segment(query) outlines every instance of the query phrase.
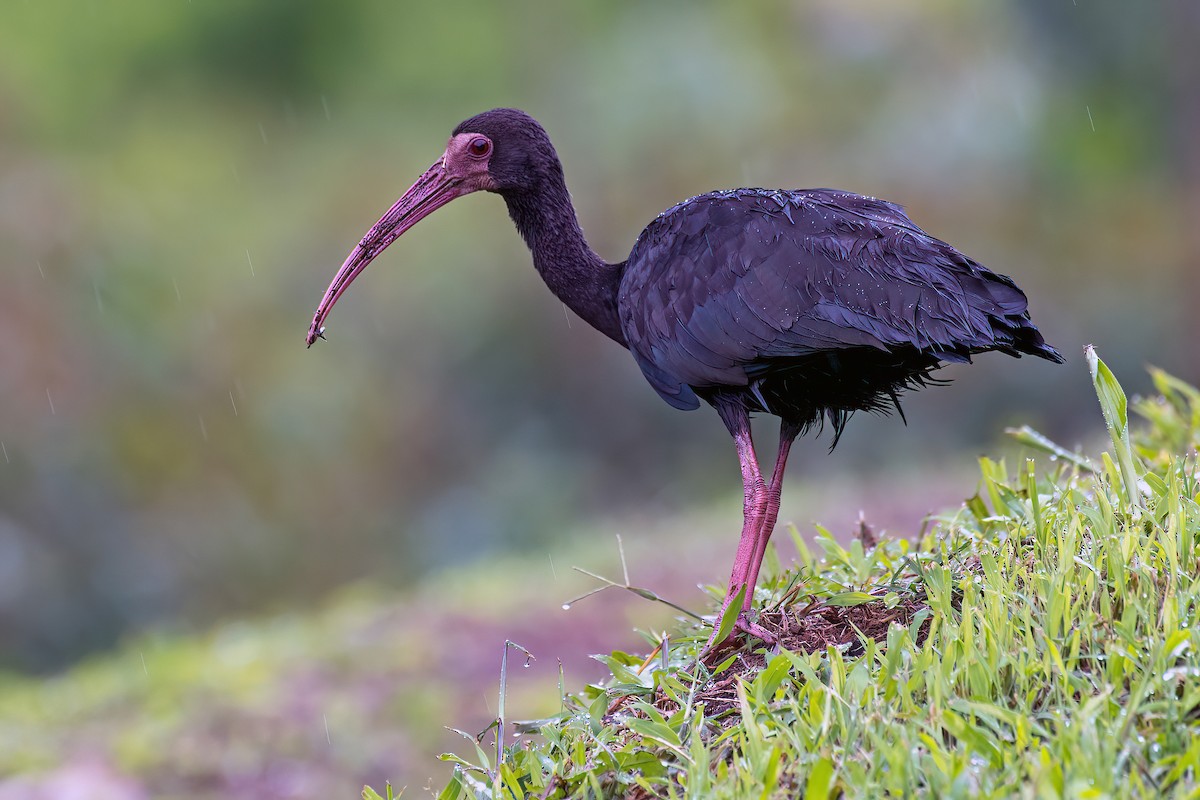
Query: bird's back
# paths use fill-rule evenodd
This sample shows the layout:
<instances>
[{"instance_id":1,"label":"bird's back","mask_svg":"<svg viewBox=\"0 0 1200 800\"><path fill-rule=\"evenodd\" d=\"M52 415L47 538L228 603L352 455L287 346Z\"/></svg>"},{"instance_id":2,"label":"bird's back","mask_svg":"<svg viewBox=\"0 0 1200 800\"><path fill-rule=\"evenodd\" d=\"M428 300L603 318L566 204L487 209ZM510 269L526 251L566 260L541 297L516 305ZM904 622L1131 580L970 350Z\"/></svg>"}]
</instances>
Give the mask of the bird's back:
<instances>
[{"instance_id":1,"label":"bird's back","mask_svg":"<svg viewBox=\"0 0 1200 800\"><path fill-rule=\"evenodd\" d=\"M862 195L825 189L783 191L743 189L700 195L663 212L642 233L631 252L619 291L621 326L631 350L649 381L665 400L679 408L696 408L699 400L734 394L752 410L768 411L806 425L826 415L838 430L853 410L873 410L895 401L897 391L922 384L942 361L968 361L973 354L990 350L1062 361L1029 320L1026 297L1011 279L993 272L919 229L899 206Z\"/></svg>"}]
</instances>

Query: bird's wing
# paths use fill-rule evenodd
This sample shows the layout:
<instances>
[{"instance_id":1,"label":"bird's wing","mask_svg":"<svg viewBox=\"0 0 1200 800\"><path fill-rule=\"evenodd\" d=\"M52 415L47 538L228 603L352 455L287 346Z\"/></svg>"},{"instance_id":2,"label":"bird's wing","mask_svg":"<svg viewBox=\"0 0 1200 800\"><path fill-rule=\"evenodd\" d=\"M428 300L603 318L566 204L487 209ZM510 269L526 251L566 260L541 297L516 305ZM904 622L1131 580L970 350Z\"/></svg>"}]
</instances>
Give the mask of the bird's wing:
<instances>
[{"instance_id":1,"label":"bird's wing","mask_svg":"<svg viewBox=\"0 0 1200 800\"><path fill-rule=\"evenodd\" d=\"M678 407L695 408L697 400L688 387L745 386L764 363L831 350L866 347L887 350L911 348L949 360L966 360L972 353L990 349L1030 353L1019 335L1029 327L1026 296L1011 282L921 231L898 206L871 198L829 190L788 191L739 190L699 196L666 211L647 227L632 250L621 285L619 303L623 333L645 375L664 398Z\"/></svg>"}]
</instances>

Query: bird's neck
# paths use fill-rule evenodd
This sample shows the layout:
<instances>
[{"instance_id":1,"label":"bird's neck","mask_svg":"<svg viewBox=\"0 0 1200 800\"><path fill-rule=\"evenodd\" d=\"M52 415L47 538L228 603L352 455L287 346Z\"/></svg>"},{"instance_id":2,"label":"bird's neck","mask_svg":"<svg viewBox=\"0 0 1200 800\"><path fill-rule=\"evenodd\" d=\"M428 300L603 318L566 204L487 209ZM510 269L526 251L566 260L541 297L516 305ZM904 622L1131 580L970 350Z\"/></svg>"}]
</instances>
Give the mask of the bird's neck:
<instances>
[{"instance_id":1,"label":"bird's neck","mask_svg":"<svg viewBox=\"0 0 1200 800\"><path fill-rule=\"evenodd\" d=\"M589 247L579 224L559 168L558 173L543 180L535 190L504 194L510 215L532 254L534 265L553 294L591 326L623 346L627 346L620 324L617 308L618 290L625 264L608 264Z\"/></svg>"}]
</instances>

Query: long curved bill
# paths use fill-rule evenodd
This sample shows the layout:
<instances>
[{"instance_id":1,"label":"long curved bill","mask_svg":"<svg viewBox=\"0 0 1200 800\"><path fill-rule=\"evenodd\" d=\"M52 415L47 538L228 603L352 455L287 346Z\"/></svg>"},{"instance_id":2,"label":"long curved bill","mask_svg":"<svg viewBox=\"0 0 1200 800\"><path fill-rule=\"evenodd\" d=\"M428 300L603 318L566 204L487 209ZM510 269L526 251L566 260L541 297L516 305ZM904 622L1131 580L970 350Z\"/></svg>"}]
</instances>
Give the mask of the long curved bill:
<instances>
[{"instance_id":1,"label":"long curved bill","mask_svg":"<svg viewBox=\"0 0 1200 800\"><path fill-rule=\"evenodd\" d=\"M318 337L323 338L325 320L334 305L353 280L385 249L405 232L430 213L454 199L473 190L464 186L461 178L447 174L444 155L413 184L410 188L367 233L348 256L325 293L315 313L305 341L310 348Z\"/></svg>"}]
</instances>

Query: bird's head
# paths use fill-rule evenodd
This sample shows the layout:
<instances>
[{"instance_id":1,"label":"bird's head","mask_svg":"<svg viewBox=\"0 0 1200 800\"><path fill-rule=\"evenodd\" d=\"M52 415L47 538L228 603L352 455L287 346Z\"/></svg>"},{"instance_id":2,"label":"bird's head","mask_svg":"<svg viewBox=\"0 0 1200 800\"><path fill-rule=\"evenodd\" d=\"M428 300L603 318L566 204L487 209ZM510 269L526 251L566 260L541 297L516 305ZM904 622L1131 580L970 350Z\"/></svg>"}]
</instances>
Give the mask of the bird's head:
<instances>
[{"instance_id":1,"label":"bird's head","mask_svg":"<svg viewBox=\"0 0 1200 800\"><path fill-rule=\"evenodd\" d=\"M459 197L481 190L496 192L506 197L528 191L535 187L547 171L562 170L547 134L539 123L526 113L515 109L496 109L474 116L458 125L449 139L444 153L370 229L348 256L327 290L315 314L306 338L309 347L323 332L325 319L338 299L354 279L387 247L415 224L438 208Z\"/></svg>"}]
</instances>

